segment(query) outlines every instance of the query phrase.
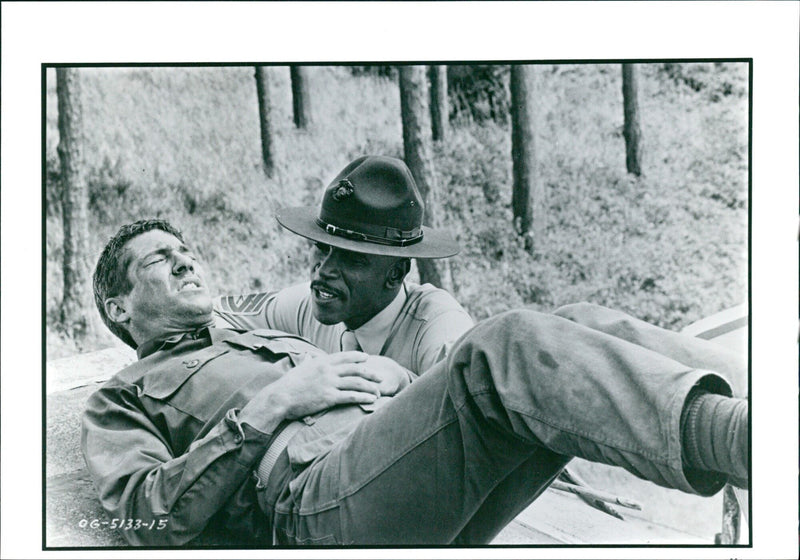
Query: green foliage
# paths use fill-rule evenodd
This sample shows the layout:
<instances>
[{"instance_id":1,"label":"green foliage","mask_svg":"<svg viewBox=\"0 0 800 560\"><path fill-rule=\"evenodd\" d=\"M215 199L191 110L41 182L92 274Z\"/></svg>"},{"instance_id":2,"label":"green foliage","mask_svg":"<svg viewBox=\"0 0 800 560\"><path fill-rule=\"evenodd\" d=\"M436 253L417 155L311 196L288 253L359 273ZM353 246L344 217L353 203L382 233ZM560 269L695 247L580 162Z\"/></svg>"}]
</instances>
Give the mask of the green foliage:
<instances>
[{"instance_id":1,"label":"green foliage","mask_svg":"<svg viewBox=\"0 0 800 560\"><path fill-rule=\"evenodd\" d=\"M439 213L444 227L460 240L463 252L449 261L457 298L477 320L523 304L544 311L582 299L618 308L662 326L676 328L742 301L746 297L747 227L747 65L681 65L680 72L706 85L697 91L657 64L641 66L639 99L645 148L642 179L625 173L620 65L610 64L537 66L537 178L545 190L545 224L532 256L512 229L510 136L507 125L494 119L485 90L507 79L500 66L474 71L473 97L483 112L456 119L447 142L434 144L434 163L441 192ZM401 157L403 152L397 83L370 71L354 77L353 67L323 67L308 72L315 122L308 131L297 130L292 123L288 67L270 67L276 152L276 175L268 180L261 170L257 106L252 68L92 69L82 70L92 256L123 223L146 217L165 217L182 229L207 264L213 291L230 293L279 288L307 278L307 241L283 230L273 219L278 206L317 205L324 188L342 167L359 155L379 153ZM54 76L47 77L46 214L48 357L71 352L70 342L58 333L57 311L61 288L61 227ZM101 335L96 347L111 343ZM495 107L503 106L496 89Z\"/></svg>"}]
</instances>

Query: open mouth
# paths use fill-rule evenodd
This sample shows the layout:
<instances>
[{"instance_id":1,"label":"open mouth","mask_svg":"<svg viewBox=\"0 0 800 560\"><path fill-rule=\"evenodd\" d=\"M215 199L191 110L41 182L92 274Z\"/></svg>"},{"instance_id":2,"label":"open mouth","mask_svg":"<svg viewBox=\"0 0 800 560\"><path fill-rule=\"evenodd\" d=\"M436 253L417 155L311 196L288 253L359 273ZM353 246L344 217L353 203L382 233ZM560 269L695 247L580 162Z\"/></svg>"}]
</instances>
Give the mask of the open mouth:
<instances>
[{"instance_id":1,"label":"open mouth","mask_svg":"<svg viewBox=\"0 0 800 560\"><path fill-rule=\"evenodd\" d=\"M312 286L312 291L314 295L317 300L322 302L329 301L339 298L340 296L337 292L333 291L326 287L318 285Z\"/></svg>"},{"instance_id":2,"label":"open mouth","mask_svg":"<svg viewBox=\"0 0 800 560\"><path fill-rule=\"evenodd\" d=\"M178 292L190 291L194 291L202 289L201 285L198 283L193 281L189 281L179 286Z\"/></svg>"}]
</instances>

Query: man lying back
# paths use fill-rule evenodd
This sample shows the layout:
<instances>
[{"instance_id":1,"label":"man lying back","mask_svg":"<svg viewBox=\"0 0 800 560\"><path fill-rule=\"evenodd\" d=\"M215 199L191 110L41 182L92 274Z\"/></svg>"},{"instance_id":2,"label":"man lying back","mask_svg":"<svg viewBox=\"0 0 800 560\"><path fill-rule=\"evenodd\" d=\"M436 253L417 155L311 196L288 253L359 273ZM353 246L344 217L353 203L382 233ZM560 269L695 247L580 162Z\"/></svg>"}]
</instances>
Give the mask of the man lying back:
<instances>
[{"instance_id":1,"label":"man lying back","mask_svg":"<svg viewBox=\"0 0 800 560\"><path fill-rule=\"evenodd\" d=\"M242 543L259 545L474 544L489 542L514 516L539 496L572 456L622 467L659 485L711 496L730 480L745 486L748 480L748 403L732 397L725 370L732 362L712 344L659 329L608 309L581 304L561 311L567 318L525 310L510 311L479 323L455 344L447 359L412 381L393 361L353 351L327 355L302 338L269 329L245 332L213 328L212 305L199 262L178 231L165 221L149 220L124 226L104 249L94 274L95 299L104 321L117 336L136 349L139 360L116 375L89 399L82 426L82 450L103 506L111 518L134 519L134 528L121 532L131 545L185 545L213 526ZM626 340L601 331L624 333Z\"/></svg>"}]
</instances>

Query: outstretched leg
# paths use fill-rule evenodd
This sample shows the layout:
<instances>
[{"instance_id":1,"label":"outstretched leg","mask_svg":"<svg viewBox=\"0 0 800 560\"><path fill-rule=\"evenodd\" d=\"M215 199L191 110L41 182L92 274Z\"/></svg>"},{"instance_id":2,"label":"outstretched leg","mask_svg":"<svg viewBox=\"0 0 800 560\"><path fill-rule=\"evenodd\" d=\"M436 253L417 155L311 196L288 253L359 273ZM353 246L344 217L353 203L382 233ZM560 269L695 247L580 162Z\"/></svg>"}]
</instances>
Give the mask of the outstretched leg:
<instances>
[{"instance_id":1,"label":"outstretched leg","mask_svg":"<svg viewBox=\"0 0 800 560\"><path fill-rule=\"evenodd\" d=\"M460 340L447 362L429 371L387 405L362 421L350 436L298 475L287 475L287 485L275 484L267 501L279 541L354 544L451 543L465 528L494 490L505 488L502 482L522 467L531 476L527 492L509 500L517 508L523 508L548 485L570 456L619 466L661 485L709 495L719 490L726 480L689 473L683 466L680 422L685 400L693 387L729 396L729 385L715 373L695 369L625 341L554 316L528 311L513 311L482 322Z\"/></svg>"},{"instance_id":2,"label":"outstretched leg","mask_svg":"<svg viewBox=\"0 0 800 560\"><path fill-rule=\"evenodd\" d=\"M587 327L614 336L656 352L683 364L700 369L706 369L718 373L732 385L736 397L745 397L747 387L747 361L745 356L739 355L712 341L661 328L614 309L584 302L563 306L554 311L554 315L560 316Z\"/></svg>"}]
</instances>

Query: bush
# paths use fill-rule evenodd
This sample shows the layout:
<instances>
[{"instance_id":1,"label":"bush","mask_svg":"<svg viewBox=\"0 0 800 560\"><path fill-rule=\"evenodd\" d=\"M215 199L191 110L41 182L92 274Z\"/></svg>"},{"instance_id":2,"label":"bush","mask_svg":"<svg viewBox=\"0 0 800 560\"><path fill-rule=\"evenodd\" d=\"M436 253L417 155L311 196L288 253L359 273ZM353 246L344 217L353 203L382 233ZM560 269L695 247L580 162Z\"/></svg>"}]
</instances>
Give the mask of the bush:
<instances>
[{"instance_id":1,"label":"bush","mask_svg":"<svg viewBox=\"0 0 800 560\"><path fill-rule=\"evenodd\" d=\"M117 159L115 164L112 164L109 157L105 157L100 167L91 169L87 175L88 201L89 208L100 221L107 221L120 216L120 210L128 206L127 194L132 182L124 176L121 170L121 159Z\"/></svg>"},{"instance_id":2,"label":"bush","mask_svg":"<svg viewBox=\"0 0 800 560\"><path fill-rule=\"evenodd\" d=\"M503 125L508 121L509 102L508 83L509 67L505 65L462 65L456 64L447 66L448 95L450 108L449 119L455 123L483 123L490 120ZM350 67L350 72L356 77L369 76L396 80L398 67L389 65L362 65Z\"/></svg>"},{"instance_id":3,"label":"bush","mask_svg":"<svg viewBox=\"0 0 800 560\"><path fill-rule=\"evenodd\" d=\"M506 124L509 118L510 96L508 89L509 69L508 65L449 65L448 70L448 89L450 105L450 120L457 123L482 123L490 120L500 124Z\"/></svg>"},{"instance_id":4,"label":"bush","mask_svg":"<svg viewBox=\"0 0 800 560\"><path fill-rule=\"evenodd\" d=\"M702 92L707 99L716 103L726 96L742 96L746 94L746 77L739 72L733 71L729 66L722 63L664 63L660 68L661 73L670 79L673 84L690 89L694 92Z\"/></svg>"}]
</instances>

